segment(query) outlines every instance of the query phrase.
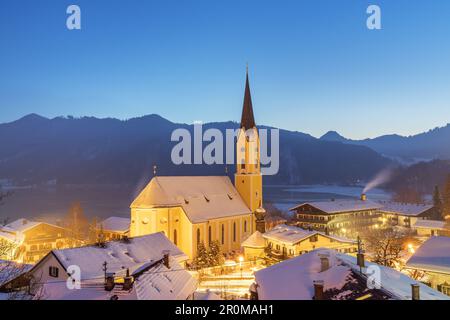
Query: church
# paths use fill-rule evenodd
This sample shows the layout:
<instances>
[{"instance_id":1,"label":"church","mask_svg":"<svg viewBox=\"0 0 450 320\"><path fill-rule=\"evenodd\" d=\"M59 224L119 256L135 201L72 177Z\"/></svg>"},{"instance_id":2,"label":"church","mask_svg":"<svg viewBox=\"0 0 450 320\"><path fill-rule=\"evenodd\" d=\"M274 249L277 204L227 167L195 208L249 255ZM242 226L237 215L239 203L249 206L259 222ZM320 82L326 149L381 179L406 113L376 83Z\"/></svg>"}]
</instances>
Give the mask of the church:
<instances>
[{"instance_id":1,"label":"church","mask_svg":"<svg viewBox=\"0 0 450 320\"><path fill-rule=\"evenodd\" d=\"M264 214L262 192L262 177L260 167L260 141L254 118L248 75L247 71L242 115L239 132L237 136L236 155L236 169L234 186L228 176L155 176L131 204L131 213L130 236L135 237L157 232L162 232L192 260L196 255L198 244L202 242L207 248L212 241L219 241L223 252L228 252L240 250L242 242L257 230L264 233Z\"/></svg>"}]
</instances>

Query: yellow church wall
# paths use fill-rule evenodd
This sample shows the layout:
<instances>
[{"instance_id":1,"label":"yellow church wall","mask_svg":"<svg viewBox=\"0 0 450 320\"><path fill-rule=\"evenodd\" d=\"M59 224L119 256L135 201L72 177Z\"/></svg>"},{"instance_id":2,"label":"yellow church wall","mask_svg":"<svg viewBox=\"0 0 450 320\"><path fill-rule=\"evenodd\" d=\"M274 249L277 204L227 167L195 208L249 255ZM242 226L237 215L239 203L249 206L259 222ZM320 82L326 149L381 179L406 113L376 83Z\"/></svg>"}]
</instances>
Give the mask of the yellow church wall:
<instances>
[{"instance_id":1,"label":"yellow church wall","mask_svg":"<svg viewBox=\"0 0 450 320\"><path fill-rule=\"evenodd\" d=\"M188 255L192 258L196 256L197 252L197 229L200 233L200 239L208 249L210 241L218 241L223 252L238 251L241 249L241 243L250 235L254 232L253 219L252 215L243 215L241 216L227 217L210 220L206 222L196 224L192 224L192 255ZM236 234L234 238L233 225L236 225ZM224 233L223 242L222 241L222 224ZM211 240L209 237L209 228L211 228ZM245 221L247 225L245 232Z\"/></svg>"},{"instance_id":2,"label":"yellow church wall","mask_svg":"<svg viewBox=\"0 0 450 320\"><path fill-rule=\"evenodd\" d=\"M209 245L209 227L211 227L211 241L217 240L221 244L222 252L239 251L241 246L241 242L255 231L253 215L249 214L247 215L219 218L200 223L194 224L190 221L184 211L181 207L165 208L131 209L131 218L130 235L131 237L144 235L157 232L163 232L173 242L192 260L197 255L197 229L200 233L200 239L208 249ZM233 230L233 224L236 224L236 236L234 239ZM224 240L222 244L222 224L224 227ZM246 221L246 231L244 230Z\"/></svg>"}]
</instances>

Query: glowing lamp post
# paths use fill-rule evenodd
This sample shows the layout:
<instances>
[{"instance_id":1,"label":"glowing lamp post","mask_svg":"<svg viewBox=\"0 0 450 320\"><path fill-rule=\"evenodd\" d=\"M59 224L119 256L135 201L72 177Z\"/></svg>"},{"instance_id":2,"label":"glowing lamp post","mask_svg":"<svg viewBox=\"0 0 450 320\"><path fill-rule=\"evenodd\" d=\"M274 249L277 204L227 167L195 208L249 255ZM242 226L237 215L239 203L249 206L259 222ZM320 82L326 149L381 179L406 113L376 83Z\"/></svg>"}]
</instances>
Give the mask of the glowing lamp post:
<instances>
[{"instance_id":1,"label":"glowing lamp post","mask_svg":"<svg viewBox=\"0 0 450 320\"><path fill-rule=\"evenodd\" d=\"M240 270L241 276L241 280L243 277L243 264L244 258L243 256L239 256Z\"/></svg>"}]
</instances>

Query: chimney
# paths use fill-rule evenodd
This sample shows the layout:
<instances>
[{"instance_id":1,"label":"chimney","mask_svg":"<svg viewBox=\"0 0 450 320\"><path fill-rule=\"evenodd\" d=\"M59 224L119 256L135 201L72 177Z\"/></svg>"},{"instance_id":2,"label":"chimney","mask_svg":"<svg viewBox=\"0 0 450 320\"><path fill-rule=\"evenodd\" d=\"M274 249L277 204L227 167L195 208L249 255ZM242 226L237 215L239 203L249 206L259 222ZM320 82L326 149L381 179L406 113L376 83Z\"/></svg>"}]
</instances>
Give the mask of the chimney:
<instances>
[{"instance_id":1,"label":"chimney","mask_svg":"<svg viewBox=\"0 0 450 320\"><path fill-rule=\"evenodd\" d=\"M169 250L165 250L161 253L163 253L163 263L166 267L166 268L170 269L170 264L169 260L170 252Z\"/></svg>"},{"instance_id":2,"label":"chimney","mask_svg":"<svg viewBox=\"0 0 450 320\"><path fill-rule=\"evenodd\" d=\"M319 254L320 259L321 263L321 268L320 272L323 272L329 269L330 267L329 258L328 256L323 254Z\"/></svg>"},{"instance_id":3,"label":"chimney","mask_svg":"<svg viewBox=\"0 0 450 320\"><path fill-rule=\"evenodd\" d=\"M420 300L420 288L419 284L411 284L412 294L412 300Z\"/></svg>"},{"instance_id":4,"label":"chimney","mask_svg":"<svg viewBox=\"0 0 450 320\"><path fill-rule=\"evenodd\" d=\"M122 289L128 291L132 289L133 283L133 277L130 276L129 269L127 268L126 272L126 276L125 276L123 284Z\"/></svg>"},{"instance_id":5,"label":"chimney","mask_svg":"<svg viewBox=\"0 0 450 320\"><path fill-rule=\"evenodd\" d=\"M105 277L105 290L107 291L111 291L113 290L115 286L114 277L114 273L107 273Z\"/></svg>"},{"instance_id":6,"label":"chimney","mask_svg":"<svg viewBox=\"0 0 450 320\"><path fill-rule=\"evenodd\" d=\"M362 202L363 201L366 201L367 199L367 197L365 193L362 193L360 198Z\"/></svg>"},{"instance_id":7,"label":"chimney","mask_svg":"<svg viewBox=\"0 0 450 320\"><path fill-rule=\"evenodd\" d=\"M324 300L324 281L322 280L315 280L314 282L313 280L314 288L314 295L313 299L316 300Z\"/></svg>"}]
</instances>

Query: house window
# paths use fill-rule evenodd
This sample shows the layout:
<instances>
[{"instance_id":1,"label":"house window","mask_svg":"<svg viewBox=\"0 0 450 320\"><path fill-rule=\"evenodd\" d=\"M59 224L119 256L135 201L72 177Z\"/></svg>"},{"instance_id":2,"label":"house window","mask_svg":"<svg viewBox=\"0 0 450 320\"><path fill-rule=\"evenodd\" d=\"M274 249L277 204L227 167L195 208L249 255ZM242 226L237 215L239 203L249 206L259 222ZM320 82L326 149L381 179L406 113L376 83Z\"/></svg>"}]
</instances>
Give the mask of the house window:
<instances>
[{"instance_id":1,"label":"house window","mask_svg":"<svg viewBox=\"0 0 450 320\"><path fill-rule=\"evenodd\" d=\"M224 244L224 232L225 232L224 228L224 224L222 224L221 229L221 242L223 246Z\"/></svg>"},{"instance_id":2,"label":"house window","mask_svg":"<svg viewBox=\"0 0 450 320\"><path fill-rule=\"evenodd\" d=\"M236 242L236 224L234 221L233 226L233 241Z\"/></svg>"},{"instance_id":3,"label":"house window","mask_svg":"<svg viewBox=\"0 0 450 320\"><path fill-rule=\"evenodd\" d=\"M438 285L438 290L442 292L442 293L447 295L450 296L450 285L442 284L444 285Z\"/></svg>"},{"instance_id":4,"label":"house window","mask_svg":"<svg viewBox=\"0 0 450 320\"><path fill-rule=\"evenodd\" d=\"M49 276L56 278L59 276L59 269L58 267L50 266L49 269Z\"/></svg>"},{"instance_id":5,"label":"house window","mask_svg":"<svg viewBox=\"0 0 450 320\"><path fill-rule=\"evenodd\" d=\"M173 234L174 244L177 245L178 244L177 241L177 230L175 229Z\"/></svg>"},{"instance_id":6,"label":"house window","mask_svg":"<svg viewBox=\"0 0 450 320\"><path fill-rule=\"evenodd\" d=\"M247 232L247 222L245 219L244 224L244 232Z\"/></svg>"},{"instance_id":7,"label":"house window","mask_svg":"<svg viewBox=\"0 0 450 320\"><path fill-rule=\"evenodd\" d=\"M198 227L197 232L197 245L199 245L201 240L200 235L200 230Z\"/></svg>"}]
</instances>

